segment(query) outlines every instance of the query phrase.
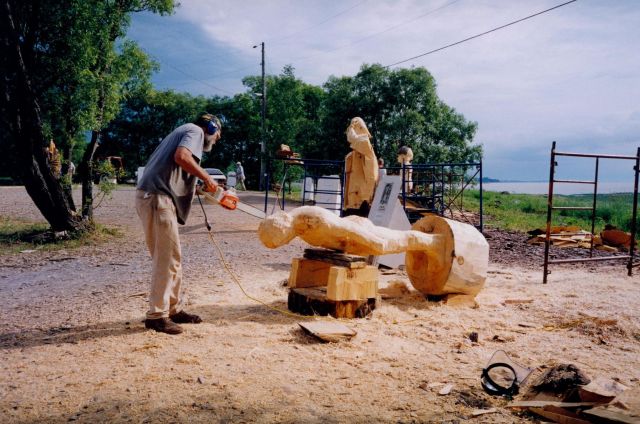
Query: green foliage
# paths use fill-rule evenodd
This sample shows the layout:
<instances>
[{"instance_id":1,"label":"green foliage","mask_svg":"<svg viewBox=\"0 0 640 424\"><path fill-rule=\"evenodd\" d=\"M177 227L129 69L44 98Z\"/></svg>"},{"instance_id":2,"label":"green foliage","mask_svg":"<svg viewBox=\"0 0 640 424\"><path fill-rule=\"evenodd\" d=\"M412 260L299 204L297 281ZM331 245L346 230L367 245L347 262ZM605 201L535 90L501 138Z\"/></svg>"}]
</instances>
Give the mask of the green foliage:
<instances>
[{"instance_id":1,"label":"green foliage","mask_svg":"<svg viewBox=\"0 0 640 424\"><path fill-rule=\"evenodd\" d=\"M485 191L483 196L485 220L491 225L499 228L522 231L527 231L538 228L546 228L547 206L547 195L507 194ZM597 197L597 203L595 225L595 233L601 232L607 223L625 231L630 231L633 198L632 194L604 194ZM554 212L552 225L577 225L587 231L591 230L591 211L562 210ZM591 207L593 202L593 196L578 195L564 196L555 195L554 200L554 206L568 206ZM465 192L464 205L473 211L479 207L479 191L473 190Z\"/></svg>"},{"instance_id":2,"label":"green foliage","mask_svg":"<svg viewBox=\"0 0 640 424\"><path fill-rule=\"evenodd\" d=\"M24 40L22 49L30 80L42 112L45 137L44 144L52 137L68 161L73 156L77 166L80 162L73 150L86 131L101 128L118 113L121 101L133 91L148 88L150 75L157 67L133 42L123 39L129 24L130 14L134 12L147 11L162 14L171 13L175 5L173 0L120 0L116 1L76 0L63 1L45 0L37 2L11 2L21 32L19 36ZM9 146L17 141L8 137L0 142ZM21 171L17 165L13 173Z\"/></svg>"},{"instance_id":3,"label":"green foliage","mask_svg":"<svg viewBox=\"0 0 640 424\"><path fill-rule=\"evenodd\" d=\"M477 127L437 98L434 78L423 68L392 71L377 65L366 65L353 77L331 77L324 87L313 86L296 78L292 67L287 65L279 75L266 77L267 95L266 132L265 136L267 155L272 157L283 143L305 158L341 160L350 150L344 133L352 117L361 116L369 126L375 151L391 166L395 164L397 148L401 145L411 145L416 158L415 163L451 161L464 162L480 159L481 146L471 144ZM242 80L248 91L231 97L197 97L171 91L135 90L123 100L120 112L104 132L102 154L122 156L129 173L145 163L159 142L178 125L192 121L199 112L205 111L226 116L221 139L211 155L205 155L201 165L224 169L226 164L242 161L250 188L256 187L259 182L261 129L261 104L262 78L250 75ZM273 161L271 171L273 181L281 181L283 170L278 161ZM302 171L294 166L289 172L292 179L302 177Z\"/></svg>"},{"instance_id":4,"label":"green foliage","mask_svg":"<svg viewBox=\"0 0 640 424\"><path fill-rule=\"evenodd\" d=\"M326 159L335 159L343 156L349 151L344 132L353 116L360 116L365 120L372 135L372 143L377 155L383 158L388 166L395 166L397 149L404 145L411 147L414 153L414 163L449 162L466 162L478 160L482 152L481 146L472 144L477 127L476 123L466 121L463 116L445 104L437 97L435 80L425 68L390 70L378 65L363 65L359 73L352 77L331 78L324 86L326 94L323 110L322 126L326 131L329 142L325 142Z\"/></svg>"}]
</instances>

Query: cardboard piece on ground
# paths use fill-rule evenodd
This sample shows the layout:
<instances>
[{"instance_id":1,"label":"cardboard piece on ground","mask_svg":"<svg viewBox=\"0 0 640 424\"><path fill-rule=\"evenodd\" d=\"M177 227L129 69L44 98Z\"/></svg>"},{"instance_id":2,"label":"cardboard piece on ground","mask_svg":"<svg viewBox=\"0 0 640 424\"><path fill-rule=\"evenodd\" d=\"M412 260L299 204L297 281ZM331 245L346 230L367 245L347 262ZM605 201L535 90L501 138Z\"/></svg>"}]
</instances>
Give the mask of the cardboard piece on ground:
<instances>
[{"instance_id":1,"label":"cardboard piece on ground","mask_svg":"<svg viewBox=\"0 0 640 424\"><path fill-rule=\"evenodd\" d=\"M306 332L325 342L337 342L343 340L349 340L357 334L355 331L344 325L338 322L320 321L316 321L314 322L301 322L297 324Z\"/></svg>"},{"instance_id":2,"label":"cardboard piece on ground","mask_svg":"<svg viewBox=\"0 0 640 424\"><path fill-rule=\"evenodd\" d=\"M634 388L626 390L615 398L608 406L600 406L583 412L586 416L593 417L603 422L624 423L640 423L640 387L634 387Z\"/></svg>"},{"instance_id":3,"label":"cardboard piece on ground","mask_svg":"<svg viewBox=\"0 0 640 424\"><path fill-rule=\"evenodd\" d=\"M627 389L627 387L611 379L599 377L591 381L588 385L579 387L580 399L583 401L593 402L608 403Z\"/></svg>"}]
</instances>

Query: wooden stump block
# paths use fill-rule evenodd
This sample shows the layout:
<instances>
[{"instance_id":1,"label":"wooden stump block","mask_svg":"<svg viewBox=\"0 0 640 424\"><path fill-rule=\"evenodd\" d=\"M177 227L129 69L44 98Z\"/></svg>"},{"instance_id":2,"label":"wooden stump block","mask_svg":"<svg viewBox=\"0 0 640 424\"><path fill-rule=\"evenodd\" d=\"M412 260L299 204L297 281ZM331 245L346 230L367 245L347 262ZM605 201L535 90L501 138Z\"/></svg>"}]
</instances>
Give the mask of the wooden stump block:
<instances>
[{"instance_id":1,"label":"wooden stump block","mask_svg":"<svg viewBox=\"0 0 640 424\"><path fill-rule=\"evenodd\" d=\"M377 297L378 284L378 267L363 264L362 267L352 268L338 266L322 261L307 259L295 258L292 262L292 266L288 284L289 288L305 288L326 286L326 293L327 299L336 301L361 300Z\"/></svg>"},{"instance_id":2,"label":"wooden stump block","mask_svg":"<svg viewBox=\"0 0 640 424\"><path fill-rule=\"evenodd\" d=\"M314 287L312 288L294 288L290 290L288 298L288 307L290 311L305 315L331 315L336 318L361 318L365 317L375 309L377 301L376 297L362 300L349 300L337 301L327 299L327 287Z\"/></svg>"}]
</instances>

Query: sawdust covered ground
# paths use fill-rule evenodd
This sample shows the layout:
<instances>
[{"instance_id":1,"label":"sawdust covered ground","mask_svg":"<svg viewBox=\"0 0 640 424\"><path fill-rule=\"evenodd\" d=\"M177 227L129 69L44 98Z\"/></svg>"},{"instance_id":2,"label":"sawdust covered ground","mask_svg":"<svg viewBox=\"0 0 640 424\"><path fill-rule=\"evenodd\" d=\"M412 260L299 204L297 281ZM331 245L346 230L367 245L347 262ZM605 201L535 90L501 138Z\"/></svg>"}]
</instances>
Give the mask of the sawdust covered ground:
<instances>
[{"instance_id":1,"label":"sawdust covered ground","mask_svg":"<svg viewBox=\"0 0 640 424\"><path fill-rule=\"evenodd\" d=\"M562 362L575 364L589 375L616 378L629 387L639 386L640 330L640 276L627 277L623 266L555 268L547 286L541 285L541 269L493 257L485 289L478 295L478 309L455 309L425 300L412 289L384 303L370 318L346 322L359 333L352 341L325 345L302 333L295 320L248 299L227 273L209 241L202 222L202 214L197 208L182 232L188 308L204 317L205 323L187 327L184 335L171 336L145 331L142 324L150 265L133 207L133 189L124 188L96 212L99 222L120 227L125 236L107 244L70 251L36 252L0 256L0 412L1 422L459 422L530 422L531 418L516 415L504 407L507 401L485 395L479 385L480 371L494 351L502 349L523 365L534 367ZM250 216L209 207L215 238L248 292L274 307L286 309L286 280L291 258L301 255L304 245L300 241L276 251L263 248L255 235L258 221ZM0 188L0 215L42 220L22 188ZM404 272L383 275L382 285L411 286ZM472 410L481 405L496 407L497 413L471 418ZM437 394L446 383L454 386L448 395ZM472 343L467 336L472 332L478 332L479 343ZM247 200L260 204L261 198L248 196Z\"/></svg>"}]
</instances>

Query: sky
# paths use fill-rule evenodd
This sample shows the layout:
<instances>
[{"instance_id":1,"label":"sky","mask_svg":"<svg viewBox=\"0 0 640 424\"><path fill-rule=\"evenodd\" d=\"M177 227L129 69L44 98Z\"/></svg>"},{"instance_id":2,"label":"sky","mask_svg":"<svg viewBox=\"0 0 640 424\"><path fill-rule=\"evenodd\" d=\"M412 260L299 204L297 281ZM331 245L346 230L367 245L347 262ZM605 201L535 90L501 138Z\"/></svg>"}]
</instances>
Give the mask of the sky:
<instances>
[{"instance_id":1,"label":"sky","mask_svg":"<svg viewBox=\"0 0 640 424\"><path fill-rule=\"evenodd\" d=\"M446 49L392 67L425 67L436 79L439 98L479 126L474 142L484 145L483 175L506 180L548 180L551 143L556 140L557 151L614 154L634 156L640 143L640 0L579 0L543 14ZM153 79L155 87L194 94L228 96L244 91L242 77L260 74L260 42L265 42L267 74L279 74L285 65L293 65L297 77L310 84L321 85L331 76L352 76L366 63L386 66L448 45L561 4L568 0L219 0L184 0L173 15L163 17L146 13L136 14L127 34L162 66ZM559 160L557 178L593 179L595 164L593 159ZM600 162L599 177L601 181L624 181L633 180L633 161L606 160Z\"/></svg>"}]
</instances>

